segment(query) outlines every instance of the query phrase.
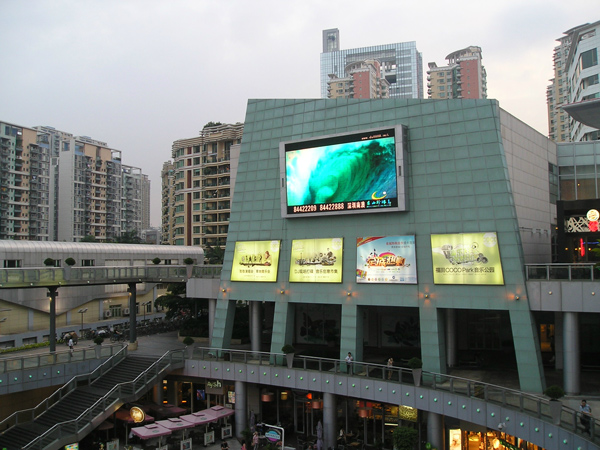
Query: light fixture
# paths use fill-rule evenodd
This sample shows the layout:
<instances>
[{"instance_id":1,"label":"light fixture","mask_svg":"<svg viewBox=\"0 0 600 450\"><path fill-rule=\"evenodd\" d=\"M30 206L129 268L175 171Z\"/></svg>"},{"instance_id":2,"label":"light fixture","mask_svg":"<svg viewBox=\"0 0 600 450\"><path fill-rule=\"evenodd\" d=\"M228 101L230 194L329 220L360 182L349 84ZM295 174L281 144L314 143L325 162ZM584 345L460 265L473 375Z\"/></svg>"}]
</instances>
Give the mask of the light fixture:
<instances>
[{"instance_id":1,"label":"light fixture","mask_svg":"<svg viewBox=\"0 0 600 450\"><path fill-rule=\"evenodd\" d=\"M313 410L317 410L322 409L322 402L320 399L316 399L311 402L311 405Z\"/></svg>"},{"instance_id":2,"label":"light fixture","mask_svg":"<svg viewBox=\"0 0 600 450\"><path fill-rule=\"evenodd\" d=\"M224 289L223 287L222 292L225 293L226 291L225 287Z\"/></svg>"},{"instance_id":3,"label":"light fixture","mask_svg":"<svg viewBox=\"0 0 600 450\"><path fill-rule=\"evenodd\" d=\"M280 292L280 294L283 294L281 295L285 294L285 290L283 289L281 289Z\"/></svg>"},{"instance_id":4,"label":"light fixture","mask_svg":"<svg viewBox=\"0 0 600 450\"><path fill-rule=\"evenodd\" d=\"M425 293L424 296L425 299L428 299L429 298L429 294L427 293Z\"/></svg>"},{"instance_id":5,"label":"light fixture","mask_svg":"<svg viewBox=\"0 0 600 450\"><path fill-rule=\"evenodd\" d=\"M594 296L595 296L595 292L591 292L591 295Z\"/></svg>"},{"instance_id":6,"label":"light fixture","mask_svg":"<svg viewBox=\"0 0 600 450\"><path fill-rule=\"evenodd\" d=\"M280 395L281 400L285 400L284 401L288 399L288 392L286 391L282 391Z\"/></svg>"},{"instance_id":7,"label":"light fixture","mask_svg":"<svg viewBox=\"0 0 600 450\"><path fill-rule=\"evenodd\" d=\"M352 294L352 292L350 291L349 292L348 290L347 295L349 298Z\"/></svg>"},{"instance_id":8,"label":"light fixture","mask_svg":"<svg viewBox=\"0 0 600 450\"><path fill-rule=\"evenodd\" d=\"M549 291L549 295L552 295L552 291Z\"/></svg>"},{"instance_id":9,"label":"light fixture","mask_svg":"<svg viewBox=\"0 0 600 450\"><path fill-rule=\"evenodd\" d=\"M270 392L266 392L262 394L261 399L264 402L270 402L274 401L275 398L274 393Z\"/></svg>"},{"instance_id":10,"label":"light fixture","mask_svg":"<svg viewBox=\"0 0 600 450\"><path fill-rule=\"evenodd\" d=\"M517 294L515 297L515 301L516 299L517 301L521 299L520 298Z\"/></svg>"}]
</instances>

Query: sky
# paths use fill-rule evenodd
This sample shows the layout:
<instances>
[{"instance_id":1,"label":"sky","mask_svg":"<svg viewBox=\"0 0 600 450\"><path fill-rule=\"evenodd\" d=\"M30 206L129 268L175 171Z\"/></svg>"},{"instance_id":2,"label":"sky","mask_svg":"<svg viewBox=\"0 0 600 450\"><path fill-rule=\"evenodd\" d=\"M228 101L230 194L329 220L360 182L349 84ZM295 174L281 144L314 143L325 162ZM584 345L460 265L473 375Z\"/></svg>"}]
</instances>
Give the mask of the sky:
<instances>
[{"instance_id":1,"label":"sky","mask_svg":"<svg viewBox=\"0 0 600 450\"><path fill-rule=\"evenodd\" d=\"M172 141L197 136L203 125L210 121L229 123L243 122L248 98L318 98L320 94L319 76L323 29L339 28L341 49L345 49L400 42L415 41L426 71L428 62L445 65L448 53L473 45L481 47L487 75L488 97L498 100L502 108L547 136L546 88L553 75L552 59L555 40L572 27L600 19L591 16L591 2L548 0L445 1L367 0L115 0L0 0L0 120L26 127L45 125L70 133L106 142L110 148L122 151L123 164L141 168L151 181L151 226L160 226L161 190L160 172L164 161L171 159Z\"/></svg>"}]
</instances>

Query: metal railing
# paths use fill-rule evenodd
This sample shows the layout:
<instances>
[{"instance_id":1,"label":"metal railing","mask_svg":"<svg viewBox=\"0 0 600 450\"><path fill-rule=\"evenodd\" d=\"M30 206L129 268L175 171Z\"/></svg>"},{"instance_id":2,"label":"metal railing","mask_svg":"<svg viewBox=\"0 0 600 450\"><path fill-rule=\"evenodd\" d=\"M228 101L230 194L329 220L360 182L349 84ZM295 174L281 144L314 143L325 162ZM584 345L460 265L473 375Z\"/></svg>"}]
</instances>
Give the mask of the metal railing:
<instances>
[{"instance_id":1,"label":"metal railing","mask_svg":"<svg viewBox=\"0 0 600 450\"><path fill-rule=\"evenodd\" d=\"M580 412L563 405L560 414L560 423L556 423L550 411L550 400L541 396L469 379L449 375L422 371L420 387L447 392L463 397L482 399L486 402L515 410L556 425L568 431L584 437L600 444L600 421L592 417L589 435L584 433L583 427L579 425ZM297 369L340 374L344 374L398 384L415 385L412 369L355 361L351 363L351 370L345 360L294 355L292 368ZM286 365L286 355L282 354L241 350L222 350L200 347L195 347L192 359L231 362L259 365Z\"/></svg>"},{"instance_id":2,"label":"metal railing","mask_svg":"<svg viewBox=\"0 0 600 450\"><path fill-rule=\"evenodd\" d=\"M561 263L554 263L550 264L525 264L526 280L552 280L575 281L593 281L599 279L600 276L595 276L594 263L563 264Z\"/></svg>"},{"instance_id":3,"label":"metal railing","mask_svg":"<svg viewBox=\"0 0 600 450\"><path fill-rule=\"evenodd\" d=\"M98 425L99 421L111 414L125 401L130 401L149 389L149 387L161 377L163 373L176 364L182 365L185 359L184 348L167 352L134 380L118 384L75 419L57 423L47 431L25 446L24 449L41 450L48 448L57 448L63 445L63 441L68 440L81 433L86 434ZM74 377L64 386L34 408L16 412L0 423L0 430L22 423L32 421L78 387L91 384L95 380L113 368L127 356L127 346L123 346L121 350L91 373Z\"/></svg>"},{"instance_id":4,"label":"metal railing","mask_svg":"<svg viewBox=\"0 0 600 450\"><path fill-rule=\"evenodd\" d=\"M7 373L13 371L26 370L59 364L64 364L114 356L122 347L122 345L111 345L93 346L75 349L72 353L68 350L46 353L28 354L24 356L6 357L8 356L0 356L0 373Z\"/></svg>"},{"instance_id":5,"label":"metal railing","mask_svg":"<svg viewBox=\"0 0 600 450\"><path fill-rule=\"evenodd\" d=\"M220 278L222 265L198 265L194 266L178 265L149 265L145 266L118 266L88 267L46 267L14 268L6 269L0 272L0 287L5 288L49 286L63 284L123 283L133 280L139 282L163 282L184 281L188 279L188 274L192 278ZM189 268L192 273L187 273Z\"/></svg>"}]
</instances>

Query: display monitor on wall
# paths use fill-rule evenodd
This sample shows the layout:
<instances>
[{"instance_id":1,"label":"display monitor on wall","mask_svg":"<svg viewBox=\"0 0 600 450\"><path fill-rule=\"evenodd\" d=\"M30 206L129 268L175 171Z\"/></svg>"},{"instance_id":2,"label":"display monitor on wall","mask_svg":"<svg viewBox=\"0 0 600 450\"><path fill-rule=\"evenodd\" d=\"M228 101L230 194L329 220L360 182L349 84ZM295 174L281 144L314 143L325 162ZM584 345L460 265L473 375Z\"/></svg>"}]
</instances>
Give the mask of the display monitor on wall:
<instances>
[{"instance_id":1,"label":"display monitor on wall","mask_svg":"<svg viewBox=\"0 0 600 450\"><path fill-rule=\"evenodd\" d=\"M292 282L340 283L342 283L343 238L324 238L322 239L314 239L292 240L289 281Z\"/></svg>"},{"instance_id":2,"label":"display monitor on wall","mask_svg":"<svg viewBox=\"0 0 600 450\"><path fill-rule=\"evenodd\" d=\"M367 130L280 143L281 195L282 216L287 218L313 216L400 211L406 211L405 141L406 137L406 127L400 126Z\"/></svg>"},{"instance_id":3,"label":"display monitor on wall","mask_svg":"<svg viewBox=\"0 0 600 450\"><path fill-rule=\"evenodd\" d=\"M495 232L480 233L448 234L431 235L432 256L434 284L492 285L504 285L504 280L497 236Z\"/></svg>"},{"instance_id":4,"label":"display monitor on wall","mask_svg":"<svg viewBox=\"0 0 600 450\"><path fill-rule=\"evenodd\" d=\"M231 276L231 281L270 282L276 282L278 267L280 248L280 240L271 240L269 241L238 241L235 245Z\"/></svg>"},{"instance_id":5,"label":"display monitor on wall","mask_svg":"<svg viewBox=\"0 0 600 450\"><path fill-rule=\"evenodd\" d=\"M360 284L382 283L401 284L417 284L417 271L415 241L415 235L408 236L364 237L357 238L357 256L356 281Z\"/></svg>"}]
</instances>

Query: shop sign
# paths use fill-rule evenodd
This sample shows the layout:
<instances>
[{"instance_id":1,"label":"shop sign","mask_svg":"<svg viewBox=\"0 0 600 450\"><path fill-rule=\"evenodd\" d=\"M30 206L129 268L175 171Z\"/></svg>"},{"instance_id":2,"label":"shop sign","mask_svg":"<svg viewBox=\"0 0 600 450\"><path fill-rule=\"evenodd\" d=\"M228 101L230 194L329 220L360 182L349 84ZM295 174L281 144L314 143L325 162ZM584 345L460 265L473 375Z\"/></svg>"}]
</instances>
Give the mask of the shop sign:
<instances>
[{"instance_id":1,"label":"shop sign","mask_svg":"<svg viewBox=\"0 0 600 450\"><path fill-rule=\"evenodd\" d=\"M211 394L223 394L223 388L222 381L220 380L207 380L206 385L206 393Z\"/></svg>"},{"instance_id":2,"label":"shop sign","mask_svg":"<svg viewBox=\"0 0 600 450\"><path fill-rule=\"evenodd\" d=\"M270 441L273 442L277 442L281 440L281 435L277 430L271 429L265 433L265 437Z\"/></svg>"}]
</instances>

